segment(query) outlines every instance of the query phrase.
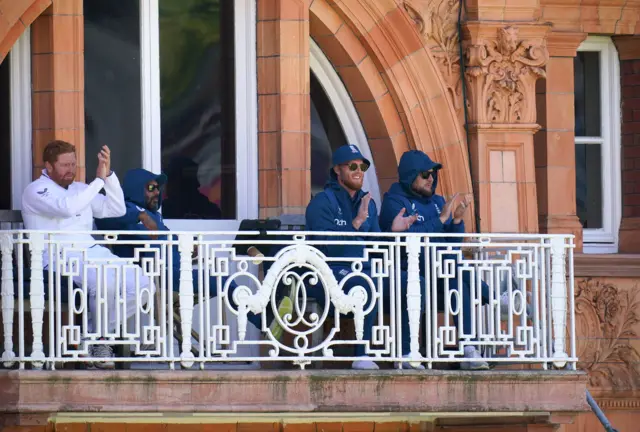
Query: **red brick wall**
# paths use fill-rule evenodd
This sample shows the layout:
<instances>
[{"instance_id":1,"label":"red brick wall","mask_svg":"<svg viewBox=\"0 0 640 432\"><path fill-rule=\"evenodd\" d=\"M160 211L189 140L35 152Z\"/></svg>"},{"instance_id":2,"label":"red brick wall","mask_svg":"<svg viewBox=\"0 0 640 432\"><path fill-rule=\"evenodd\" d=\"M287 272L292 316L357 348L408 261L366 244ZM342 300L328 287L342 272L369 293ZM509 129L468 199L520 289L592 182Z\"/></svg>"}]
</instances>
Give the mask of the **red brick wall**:
<instances>
[{"instance_id":1,"label":"red brick wall","mask_svg":"<svg viewBox=\"0 0 640 432\"><path fill-rule=\"evenodd\" d=\"M623 186L622 193L623 217L640 217L640 60L627 60L621 62L621 81L622 89L621 93L622 109L622 176Z\"/></svg>"}]
</instances>

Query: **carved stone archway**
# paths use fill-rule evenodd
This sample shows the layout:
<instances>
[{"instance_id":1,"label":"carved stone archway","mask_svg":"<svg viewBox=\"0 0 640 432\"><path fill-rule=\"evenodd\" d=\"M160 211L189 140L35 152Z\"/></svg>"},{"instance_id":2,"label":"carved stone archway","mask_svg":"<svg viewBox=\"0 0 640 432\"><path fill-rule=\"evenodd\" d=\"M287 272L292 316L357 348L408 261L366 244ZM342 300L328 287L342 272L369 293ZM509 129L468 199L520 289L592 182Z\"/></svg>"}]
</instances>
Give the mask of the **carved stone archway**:
<instances>
[{"instance_id":1,"label":"carved stone archway","mask_svg":"<svg viewBox=\"0 0 640 432\"><path fill-rule=\"evenodd\" d=\"M8 1L0 2L0 16L4 22L0 26L0 63L4 60L12 47L28 26L52 4L52 0L10 0Z\"/></svg>"},{"instance_id":2,"label":"carved stone archway","mask_svg":"<svg viewBox=\"0 0 640 432\"><path fill-rule=\"evenodd\" d=\"M395 178L397 163L403 152L411 148L422 150L444 165L441 194L472 191L467 147L463 129L451 93L450 77L444 78L430 50L426 47L415 20L408 12L412 9L399 6L393 1L358 0L348 5L320 0L314 0L310 12L310 34L336 67L353 99L369 139L383 193Z\"/></svg>"}]
</instances>

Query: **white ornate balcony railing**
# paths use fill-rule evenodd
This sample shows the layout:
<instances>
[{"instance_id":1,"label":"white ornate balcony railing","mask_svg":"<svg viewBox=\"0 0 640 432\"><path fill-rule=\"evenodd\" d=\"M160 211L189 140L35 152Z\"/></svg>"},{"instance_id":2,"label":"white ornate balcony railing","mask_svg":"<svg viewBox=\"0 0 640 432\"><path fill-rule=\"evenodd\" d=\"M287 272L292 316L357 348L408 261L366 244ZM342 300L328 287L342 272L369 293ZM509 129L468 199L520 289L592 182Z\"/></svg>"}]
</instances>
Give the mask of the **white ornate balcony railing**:
<instances>
[{"instance_id":1,"label":"white ornate balcony railing","mask_svg":"<svg viewBox=\"0 0 640 432\"><path fill-rule=\"evenodd\" d=\"M2 259L2 360L4 367L52 368L65 362L91 362L89 346L103 344L126 348L116 362L168 363L170 367L202 367L211 362L290 361L302 366L318 361L353 361L356 355L347 346L364 345L368 355L378 362L397 362L408 349L410 358L432 368L434 363L463 361L464 346L478 346L491 363L534 363L576 369L573 270L573 237L557 235L509 235L489 234L457 236L463 243L449 243L442 235L377 235L358 242L342 239L328 241L335 233L322 233L326 240L316 241L310 232L271 232L259 242L242 236L258 236L258 232L173 233L172 239L148 242L127 240L123 233L93 232L97 244L111 249L128 244L135 247L134 258L104 259L89 251L92 244L65 240L64 234L21 230L0 232ZM277 311L278 302L284 294L293 300L293 312L277 319L286 336L276 340L269 327L268 316ZM345 291L329 267L347 261L352 277L358 275L362 283ZM365 254L352 258L326 257L318 247L364 245ZM409 347L402 346L402 308L408 309ZM471 315L471 332L455 326L453 316ZM472 287L469 312L461 301L465 278ZM261 259L235 253L250 246L267 253ZM370 341L364 340L366 316L373 315L373 333ZM134 297L123 296L127 279L134 277ZM260 313L260 332L252 328L248 316ZM218 297L209 298L209 284L215 281L221 288ZM87 288L87 278L96 280L95 303ZM334 308L315 301L320 289ZM479 301L484 281L488 290L488 304ZM179 248L179 265L173 262L172 247ZM445 280L453 281L448 293L442 287ZM268 256L273 245L280 249L275 256ZM229 296L231 280L239 287ZM438 305L445 310L439 326ZM154 281L155 289L144 282L147 278ZM126 320L126 311L135 313ZM402 274L403 259L407 273Z\"/></svg>"}]
</instances>

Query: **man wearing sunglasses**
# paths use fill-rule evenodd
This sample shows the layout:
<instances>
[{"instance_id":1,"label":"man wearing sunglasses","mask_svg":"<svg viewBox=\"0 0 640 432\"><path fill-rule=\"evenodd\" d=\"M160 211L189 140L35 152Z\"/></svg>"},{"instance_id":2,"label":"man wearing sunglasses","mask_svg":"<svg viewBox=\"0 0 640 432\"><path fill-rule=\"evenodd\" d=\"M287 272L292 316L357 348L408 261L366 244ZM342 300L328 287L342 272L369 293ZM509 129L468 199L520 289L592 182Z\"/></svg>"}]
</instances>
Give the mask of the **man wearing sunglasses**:
<instances>
[{"instance_id":1,"label":"man wearing sunglasses","mask_svg":"<svg viewBox=\"0 0 640 432\"><path fill-rule=\"evenodd\" d=\"M148 231L169 231L159 211L162 204L162 188L167 182L167 176L163 173L158 175L143 169L134 169L126 172L123 184L126 208L126 213L123 217L103 219L98 222L97 227L101 230L130 231L138 233L119 237L127 241L167 240L168 235L147 234ZM172 270L173 290L178 292L180 284L180 253L177 245L172 246ZM122 257L134 257L137 245L121 243L113 247L115 254ZM290 298L284 297L279 304L278 314L282 317L292 312L293 307ZM211 277L209 281L209 297L215 297L218 293L217 277ZM283 331L277 320L273 320L271 327L272 334L277 338L282 337ZM261 317L250 312L247 319L259 329L261 329ZM193 269L194 293L198 291L198 268ZM228 294L229 298L233 299L233 293L237 286L233 281L229 285ZM226 281L223 277L223 286Z\"/></svg>"},{"instance_id":2,"label":"man wearing sunglasses","mask_svg":"<svg viewBox=\"0 0 640 432\"><path fill-rule=\"evenodd\" d=\"M380 231L376 205L369 194L362 190L365 173L371 164L355 145L344 145L335 150L333 154L329 180L322 191L312 199L306 210L306 228L310 231L375 233ZM360 242L376 240L374 238L361 236L326 236L316 235L313 239L335 242L339 240L342 244L322 245L317 248L329 258L364 258L365 246ZM363 286L368 292L368 305L373 304L374 308L365 315L363 340L370 341L377 314L375 306L378 302L373 300L369 285L363 277L351 276L344 284L343 289L345 293L357 286ZM357 345L355 350L357 359L352 365L353 369L375 370L379 367L366 355L365 345ZM338 282L353 273L350 261L340 262L330 261L329 264ZM403 320L403 331L402 331L404 354L408 355L410 347L409 318ZM312 296L322 305L326 302L324 288L318 284L309 288ZM390 281L388 277L383 279L384 283L383 289L384 305L389 306ZM401 275L401 285L402 295L406 295L407 273L403 271ZM369 261L364 261L362 273L368 276L372 275ZM401 211L391 224L401 224L405 223ZM403 363L403 367L413 367L408 363ZM417 369L425 369L420 365Z\"/></svg>"},{"instance_id":3,"label":"man wearing sunglasses","mask_svg":"<svg viewBox=\"0 0 640 432\"><path fill-rule=\"evenodd\" d=\"M398 168L399 182L393 184L384 197L380 217L381 228L387 232L438 233L460 234L465 232L465 228L463 218L472 200L471 194L457 194L447 201L436 193L439 172L442 168L441 164L433 161L423 151L411 150L402 155ZM462 317L464 334L472 334L472 306L471 285L468 272L465 272L462 282ZM473 346L465 346L464 356L470 360L461 363L461 369L476 370L488 369L488 364L481 357L479 350ZM446 280L438 278L438 291L439 309L443 308ZM462 242L462 237L439 237L433 241L452 243ZM403 225L393 222L398 212L406 212ZM450 291L458 288L457 278L447 280ZM488 298L488 286L482 281L483 302ZM425 269L425 258L421 255L421 274ZM458 297L453 297L452 309L457 310L455 302ZM456 259L454 254L445 256L445 259ZM459 315L455 315L454 320L457 326L459 319ZM407 265L406 260L403 265Z\"/></svg>"}]
</instances>

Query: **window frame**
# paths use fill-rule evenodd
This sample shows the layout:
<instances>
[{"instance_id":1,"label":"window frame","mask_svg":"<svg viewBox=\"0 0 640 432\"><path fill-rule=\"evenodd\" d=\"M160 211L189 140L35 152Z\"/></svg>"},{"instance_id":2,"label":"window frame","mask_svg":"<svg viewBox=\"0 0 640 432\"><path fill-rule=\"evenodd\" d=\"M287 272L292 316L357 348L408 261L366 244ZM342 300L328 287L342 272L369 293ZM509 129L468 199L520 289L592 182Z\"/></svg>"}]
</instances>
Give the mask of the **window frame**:
<instances>
[{"instance_id":1,"label":"window frame","mask_svg":"<svg viewBox=\"0 0 640 432\"><path fill-rule=\"evenodd\" d=\"M32 76L31 69L31 34L30 27L27 27L11 49L9 53L10 59L10 94L11 116L10 121L11 129L10 133L11 147L11 207L15 210L21 210L21 205L23 192L32 181L33 171L32 148L32 92L31 80Z\"/></svg>"},{"instance_id":2,"label":"window frame","mask_svg":"<svg viewBox=\"0 0 640 432\"><path fill-rule=\"evenodd\" d=\"M318 80L333 107L348 142L357 145L365 157L371 161L370 169L365 173L364 184L364 189L369 192L377 205L379 212L381 208L381 195L374 162L367 137L354 104L345 86L333 65L316 42L310 37L310 69Z\"/></svg>"},{"instance_id":3,"label":"window frame","mask_svg":"<svg viewBox=\"0 0 640 432\"><path fill-rule=\"evenodd\" d=\"M579 46L577 51L599 52L601 103L600 107L601 115L601 137L581 137L575 136L574 144L600 144L602 161L602 206L603 228L583 228L583 253L617 253L622 204L621 199L621 146L620 81L619 60L615 46L610 37L590 36Z\"/></svg>"},{"instance_id":4,"label":"window frame","mask_svg":"<svg viewBox=\"0 0 640 432\"><path fill-rule=\"evenodd\" d=\"M169 219L164 221L171 230L193 231L220 231L237 230L241 220L259 218L258 177L258 129L256 25L256 0L234 0L235 73L236 169L236 220L203 220ZM156 173L161 171L160 55L159 20L159 0L140 0L141 61L142 109L142 167Z\"/></svg>"}]
</instances>

